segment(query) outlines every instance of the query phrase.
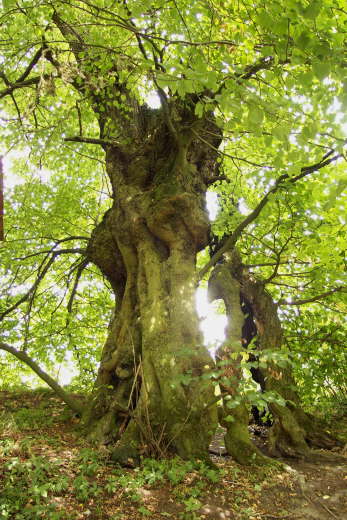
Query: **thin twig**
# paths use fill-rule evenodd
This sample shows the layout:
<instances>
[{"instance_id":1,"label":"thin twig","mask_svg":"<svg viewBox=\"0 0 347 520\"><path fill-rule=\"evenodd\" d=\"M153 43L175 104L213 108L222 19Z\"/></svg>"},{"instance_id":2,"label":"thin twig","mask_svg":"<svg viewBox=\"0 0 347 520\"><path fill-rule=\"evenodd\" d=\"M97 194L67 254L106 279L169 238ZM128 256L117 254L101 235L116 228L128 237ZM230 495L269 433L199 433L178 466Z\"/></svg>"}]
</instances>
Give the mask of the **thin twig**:
<instances>
[{"instance_id":1,"label":"thin twig","mask_svg":"<svg viewBox=\"0 0 347 520\"><path fill-rule=\"evenodd\" d=\"M25 294L10 307L4 311L0 315L0 322L9 314L16 309L23 303L33 297L40 283L43 279L47 273L57 257L63 254L75 253L84 254L86 250L78 249L64 249L62 250L52 251L47 254L41 263L39 269L39 273L34 283Z\"/></svg>"}]
</instances>

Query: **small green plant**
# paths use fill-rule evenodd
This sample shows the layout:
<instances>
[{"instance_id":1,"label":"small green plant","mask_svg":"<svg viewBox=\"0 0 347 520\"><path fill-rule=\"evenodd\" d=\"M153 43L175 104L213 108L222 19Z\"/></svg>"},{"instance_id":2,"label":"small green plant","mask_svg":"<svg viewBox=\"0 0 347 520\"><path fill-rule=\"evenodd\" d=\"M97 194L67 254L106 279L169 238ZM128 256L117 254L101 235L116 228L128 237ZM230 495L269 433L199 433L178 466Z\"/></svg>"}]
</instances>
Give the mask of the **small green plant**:
<instances>
[{"instance_id":1,"label":"small green plant","mask_svg":"<svg viewBox=\"0 0 347 520\"><path fill-rule=\"evenodd\" d=\"M199 471L200 475L208 480L213 483L218 483L220 479L222 473L221 472L218 468L214 468L202 461L197 464L197 470Z\"/></svg>"},{"instance_id":2,"label":"small green plant","mask_svg":"<svg viewBox=\"0 0 347 520\"><path fill-rule=\"evenodd\" d=\"M138 491L141 486L142 488L144 481L141 474L135 478L131 475L124 474L120 476L118 481L120 486L124 491L126 496L132 501L137 502L141 502L141 496Z\"/></svg>"},{"instance_id":3,"label":"small green plant","mask_svg":"<svg viewBox=\"0 0 347 520\"><path fill-rule=\"evenodd\" d=\"M117 478L113 475L109 476L108 476L106 481L105 488L106 492L112 495L114 494L119 486L119 483Z\"/></svg>"},{"instance_id":4,"label":"small green plant","mask_svg":"<svg viewBox=\"0 0 347 520\"><path fill-rule=\"evenodd\" d=\"M16 442L11 439L1 439L0 442L0 455L1 457L5 457L11 455L16 448L17 446Z\"/></svg>"},{"instance_id":5,"label":"small green plant","mask_svg":"<svg viewBox=\"0 0 347 520\"><path fill-rule=\"evenodd\" d=\"M0 411L0 431L4 434L11 436L10 435L19 431L18 425L17 425L13 415L12 413L4 411Z\"/></svg>"},{"instance_id":6,"label":"small green plant","mask_svg":"<svg viewBox=\"0 0 347 520\"><path fill-rule=\"evenodd\" d=\"M197 499L191 496L184 500L183 501L183 502L185 510L179 515L182 520L196 520L200 517L197 515L197 511L201 508L201 502Z\"/></svg>"},{"instance_id":7,"label":"small green plant","mask_svg":"<svg viewBox=\"0 0 347 520\"><path fill-rule=\"evenodd\" d=\"M83 474L79 474L73 481L73 485L74 493L77 499L82 502L85 502L94 497L98 496L101 492L101 490L95 482L90 482Z\"/></svg>"},{"instance_id":8,"label":"small green plant","mask_svg":"<svg viewBox=\"0 0 347 520\"><path fill-rule=\"evenodd\" d=\"M64 518L63 512L57 510L56 505L52 502L51 498L53 491L56 496L67 489L68 483L60 477L55 481L54 475L59 472L58 463L50 463L44 458L35 456L31 456L28 460L23 461L18 457L12 457L4 464L4 468L2 484L2 499L0 507L0 520L34 520L42 518L49 520L59 520Z\"/></svg>"},{"instance_id":9,"label":"small green plant","mask_svg":"<svg viewBox=\"0 0 347 520\"><path fill-rule=\"evenodd\" d=\"M32 438L28 436L20 440L19 445L19 449L20 453L24 456L31 456L32 454L32 447L34 443L33 439Z\"/></svg>"},{"instance_id":10,"label":"small green plant","mask_svg":"<svg viewBox=\"0 0 347 520\"><path fill-rule=\"evenodd\" d=\"M140 506L137 511L141 514L146 517L150 517L152 514L152 512L145 507L144 506Z\"/></svg>"},{"instance_id":11,"label":"small green plant","mask_svg":"<svg viewBox=\"0 0 347 520\"><path fill-rule=\"evenodd\" d=\"M14 420L18 428L22 431L36 429L44 427L48 427L52 425L54 420L53 416L49 414L47 410L40 408L21 408L13 414Z\"/></svg>"}]
</instances>

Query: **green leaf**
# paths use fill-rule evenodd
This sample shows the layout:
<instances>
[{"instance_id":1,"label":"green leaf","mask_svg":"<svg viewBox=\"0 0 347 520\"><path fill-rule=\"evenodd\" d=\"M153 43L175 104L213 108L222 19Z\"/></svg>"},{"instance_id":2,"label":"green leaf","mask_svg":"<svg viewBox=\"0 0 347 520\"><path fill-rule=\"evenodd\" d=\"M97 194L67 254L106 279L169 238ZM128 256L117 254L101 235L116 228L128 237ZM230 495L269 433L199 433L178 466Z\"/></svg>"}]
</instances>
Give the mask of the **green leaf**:
<instances>
[{"instance_id":1,"label":"green leaf","mask_svg":"<svg viewBox=\"0 0 347 520\"><path fill-rule=\"evenodd\" d=\"M296 46L300 49L304 51L306 51L309 46L311 42L311 37L309 32L305 30L306 31L303 31L295 41Z\"/></svg>"},{"instance_id":2,"label":"green leaf","mask_svg":"<svg viewBox=\"0 0 347 520\"><path fill-rule=\"evenodd\" d=\"M287 173L289 176L290 177L297 175L300 173L301 169L299 166L295 165L292 165L287 168Z\"/></svg>"},{"instance_id":3,"label":"green leaf","mask_svg":"<svg viewBox=\"0 0 347 520\"><path fill-rule=\"evenodd\" d=\"M272 129L272 135L281 141L287 141L288 139L288 133L287 128L281 125L278 125Z\"/></svg>"},{"instance_id":4,"label":"green leaf","mask_svg":"<svg viewBox=\"0 0 347 520\"><path fill-rule=\"evenodd\" d=\"M250 126L255 125L261 125L264 119L264 113L262 109L255 105L251 107L250 107L248 112L248 116L247 118Z\"/></svg>"},{"instance_id":5,"label":"green leaf","mask_svg":"<svg viewBox=\"0 0 347 520\"><path fill-rule=\"evenodd\" d=\"M271 15L268 11L264 10L260 10L262 11L258 11L256 18L257 23L262 27L269 29L273 28L274 24L274 20L272 19Z\"/></svg>"},{"instance_id":6,"label":"green leaf","mask_svg":"<svg viewBox=\"0 0 347 520\"><path fill-rule=\"evenodd\" d=\"M312 0L305 10L304 11L304 15L306 18L314 20L317 17L321 10L322 6L321 0Z\"/></svg>"},{"instance_id":7,"label":"green leaf","mask_svg":"<svg viewBox=\"0 0 347 520\"><path fill-rule=\"evenodd\" d=\"M195 107L195 115L197 115L200 119L203 116L204 112L204 104L200 102L198 102Z\"/></svg>"},{"instance_id":8,"label":"green leaf","mask_svg":"<svg viewBox=\"0 0 347 520\"><path fill-rule=\"evenodd\" d=\"M329 76L330 72L330 64L326 62L318 62L313 64L313 71L316 77L321 81L328 76Z\"/></svg>"},{"instance_id":9,"label":"green leaf","mask_svg":"<svg viewBox=\"0 0 347 520\"><path fill-rule=\"evenodd\" d=\"M298 79L300 83L301 84L306 88L311 86L313 81L314 77L311 71L307 71L299 75Z\"/></svg>"}]
</instances>

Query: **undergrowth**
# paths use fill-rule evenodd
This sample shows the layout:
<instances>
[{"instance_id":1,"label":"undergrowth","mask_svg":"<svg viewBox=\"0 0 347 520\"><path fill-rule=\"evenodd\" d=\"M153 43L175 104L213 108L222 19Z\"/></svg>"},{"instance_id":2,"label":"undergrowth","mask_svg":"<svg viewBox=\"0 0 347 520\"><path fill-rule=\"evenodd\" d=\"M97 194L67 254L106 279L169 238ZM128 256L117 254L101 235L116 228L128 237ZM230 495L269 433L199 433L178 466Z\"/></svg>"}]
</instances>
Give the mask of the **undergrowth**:
<instances>
[{"instance_id":1,"label":"undergrowth","mask_svg":"<svg viewBox=\"0 0 347 520\"><path fill-rule=\"evenodd\" d=\"M163 460L143 459L140 467L133 469L124 469L111 463L107 450L96 450L76 433L77 420L51 392L31 392L17 393L1 392L0 401L0 520L118 520L150 518L154 519L191 520L216 518L213 508L222 503L224 510L232 511L234 520L259 520L263 517L257 513L257 494L261 493L263 483L275 483L281 469L277 467L267 466L249 469L238 465L228 458L214 458L215 466L209 465L202 461L184 461L177 457Z\"/></svg>"}]
</instances>

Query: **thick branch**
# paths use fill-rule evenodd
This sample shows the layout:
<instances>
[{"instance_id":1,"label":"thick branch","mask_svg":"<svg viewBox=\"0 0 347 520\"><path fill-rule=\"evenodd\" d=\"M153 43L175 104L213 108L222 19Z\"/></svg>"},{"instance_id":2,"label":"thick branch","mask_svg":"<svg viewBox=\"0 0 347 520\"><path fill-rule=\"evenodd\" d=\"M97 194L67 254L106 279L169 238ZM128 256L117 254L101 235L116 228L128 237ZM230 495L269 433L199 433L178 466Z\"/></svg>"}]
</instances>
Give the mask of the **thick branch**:
<instances>
[{"instance_id":1,"label":"thick branch","mask_svg":"<svg viewBox=\"0 0 347 520\"><path fill-rule=\"evenodd\" d=\"M80 54L85 48L84 42L80 35L76 31L73 27L61 18L57 11L54 11L52 18L52 20L68 43L77 61L80 61Z\"/></svg>"},{"instance_id":2,"label":"thick branch","mask_svg":"<svg viewBox=\"0 0 347 520\"><path fill-rule=\"evenodd\" d=\"M226 251L233 249L233 248L240 237L244 229L257 218L263 209L269 201L270 195L276 193L279 189L284 187L284 181L287 181L293 184L294 183L313 172L317 171L342 157L342 154L337 154L332 157L330 157L335 151L331 151L324 155L321 161L310 166L302 168L300 174L291 178L288 174L281 175L276 181L274 186L270 189L252 212L241 222L227 239L222 247L214 254L210 260L201 270L199 274L199 279L201 279L209 270L212 267L218 262Z\"/></svg>"},{"instance_id":3,"label":"thick branch","mask_svg":"<svg viewBox=\"0 0 347 520\"><path fill-rule=\"evenodd\" d=\"M275 62L273 57L271 56L267 56L262 58L257 62L251 65L247 66L243 72L238 74L237 75L238 78L246 80L250 78L255 75L258 71L269 69Z\"/></svg>"},{"instance_id":4,"label":"thick branch","mask_svg":"<svg viewBox=\"0 0 347 520\"><path fill-rule=\"evenodd\" d=\"M43 53L44 49L43 47L40 47L34 55L29 64L25 70L22 74L17 80L16 83L20 83L26 80L32 70L38 62L40 59Z\"/></svg>"},{"instance_id":5,"label":"thick branch","mask_svg":"<svg viewBox=\"0 0 347 520\"><path fill-rule=\"evenodd\" d=\"M169 105L168 102L167 97L164 91L157 83L155 79L153 79L154 82L157 88L158 95L160 99L162 105L163 111L165 118L166 123L169 130L176 143L179 143L179 140L177 131L174 125L170 115Z\"/></svg>"},{"instance_id":6,"label":"thick branch","mask_svg":"<svg viewBox=\"0 0 347 520\"><path fill-rule=\"evenodd\" d=\"M54 379L41 369L37 363L29 356L23 351L18 350L4 342L0 341L0 349L8 352L13 355L18 359L23 362L33 370L39 378L46 382L49 387L76 413L79 415L81 415L83 411L83 406L69 395Z\"/></svg>"},{"instance_id":7,"label":"thick branch","mask_svg":"<svg viewBox=\"0 0 347 520\"><path fill-rule=\"evenodd\" d=\"M8 95L11 95L15 90L33 85L37 85L39 84L41 80L41 76L36 76L20 82L16 82L7 88L1 91L0 92L0 99Z\"/></svg>"},{"instance_id":8,"label":"thick branch","mask_svg":"<svg viewBox=\"0 0 347 520\"><path fill-rule=\"evenodd\" d=\"M251 78L256 75L260 71L269 69L276 62L272 56L268 56L262 58L255 63L251 65L246 66L242 72L235 74L231 76L227 76L218 89L215 94L220 94L225 87L227 82L230 77L236 78L237 82L240 82L240 80L247 80Z\"/></svg>"},{"instance_id":9,"label":"thick branch","mask_svg":"<svg viewBox=\"0 0 347 520\"><path fill-rule=\"evenodd\" d=\"M13 83L7 78L3 71L0 72L0 76L3 80L7 87L5 90L0 91L0 99L8 95L12 95L15 90L21 88L33 85L38 85L42 77L38 76L27 79L29 75L33 69L40 59L43 53L43 47L40 47L33 57L28 65L24 71L18 79Z\"/></svg>"}]
</instances>

